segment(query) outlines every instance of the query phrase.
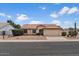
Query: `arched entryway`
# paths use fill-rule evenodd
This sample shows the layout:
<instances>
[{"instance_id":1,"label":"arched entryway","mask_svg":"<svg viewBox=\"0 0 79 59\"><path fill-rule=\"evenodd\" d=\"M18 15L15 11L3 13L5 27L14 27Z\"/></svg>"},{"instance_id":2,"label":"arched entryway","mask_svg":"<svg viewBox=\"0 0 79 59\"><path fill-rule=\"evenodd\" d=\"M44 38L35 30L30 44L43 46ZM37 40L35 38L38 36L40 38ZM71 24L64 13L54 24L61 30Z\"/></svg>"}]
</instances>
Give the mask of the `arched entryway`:
<instances>
[{"instance_id":1,"label":"arched entryway","mask_svg":"<svg viewBox=\"0 0 79 59\"><path fill-rule=\"evenodd\" d=\"M36 27L37 31L38 36L39 35L43 35L44 33L44 28L45 28L47 27L43 25L39 25Z\"/></svg>"}]
</instances>

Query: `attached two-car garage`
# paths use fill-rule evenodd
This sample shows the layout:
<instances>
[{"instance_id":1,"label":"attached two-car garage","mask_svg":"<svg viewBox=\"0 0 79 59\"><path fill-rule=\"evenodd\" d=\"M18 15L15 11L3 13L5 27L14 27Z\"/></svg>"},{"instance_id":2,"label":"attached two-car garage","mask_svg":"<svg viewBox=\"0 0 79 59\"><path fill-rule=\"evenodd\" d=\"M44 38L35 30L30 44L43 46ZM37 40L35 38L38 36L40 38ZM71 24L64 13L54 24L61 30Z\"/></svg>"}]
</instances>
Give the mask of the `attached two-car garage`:
<instances>
[{"instance_id":1,"label":"attached two-car garage","mask_svg":"<svg viewBox=\"0 0 79 59\"><path fill-rule=\"evenodd\" d=\"M58 29L44 29L43 33L44 33L45 36L61 36L61 34L62 30Z\"/></svg>"}]
</instances>

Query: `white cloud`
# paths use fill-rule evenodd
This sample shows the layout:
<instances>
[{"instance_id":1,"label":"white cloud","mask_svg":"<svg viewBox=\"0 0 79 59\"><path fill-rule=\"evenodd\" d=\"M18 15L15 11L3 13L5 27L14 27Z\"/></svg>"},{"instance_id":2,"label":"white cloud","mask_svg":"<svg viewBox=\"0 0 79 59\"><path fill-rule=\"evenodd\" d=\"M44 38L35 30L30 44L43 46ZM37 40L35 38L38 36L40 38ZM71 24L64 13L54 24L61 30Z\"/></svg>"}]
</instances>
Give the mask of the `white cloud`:
<instances>
[{"instance_id":1,"label":"white cloud","mask_svg":"<svg viewBox=\"0 0 79 59\"><path fill-rule=\"evenodd\" d=\"M59 12L60 15L69 14L75 13L79 11L79 9L76 7L68 8L70 7L63 7Z\"/></svg>"},{"instance_id":2,"label":"white cloud","mask_svg":"<svg viewBox=\"0 0 79 59\"><path fill-rule=\"evenodd\" d=\"M79 11L77 7L72 7L68 12L68 14L72 14L78 12Z\"/></svg>"},{"instance_id":3,"label":"white cloud","mask_svg":"<svg viewBox=\"0 0 79 59\"><path fill-rule=\"evenodd\" d=\"M28 24L43 24L43 22L39 21L32 21Z\"/></svg>"},{"instance_id":4,"label":"white cloud","mask_svg":"<svg viewBox=\"0 0 79 59\"><path fill-rule=\"evenodd\" d=\"M11 19L12 17L13 16L7 15L7 18Z\"/></svg>"},{"instance_id":5,"label":"white cloud","mask_svg":"<svg viewBox=\"0 0 79 59\"><path fill-rule=\"evenodd\" d=\"M0 13L0 17L1 16L5 17L7 15L4 13Z\"/></svg>"},{"instance_id":6,"label":"white cloud","mask_svg":"<svg viewBox=\"0 0 79 59\"><path fill-rule=\"evenodd\" d=\"M44 10L47 8L45 7L41 8Z\"/></svg>"},{"instance_id":7,"label":"white cloud","mask_svg":"<svg viewBox=\"0 0 79 59\"><path fill-rule=\"evenodd\" d=\"M62 23L58 20L53 20L52 23L58 25L60 25Z\"/></svg>"},{"instance_id":8,"label":"white cloud","mask_svg":"<svg viewBox=\"0 0 79 59\"><path fill-rule=\"evenodd\" d=\"M23 14L17 14L17 20L28 20L29 18L27 15Z\"/></svg>"},{"instance_id":9,"label":"white cloud","mask_svg":"<svg viewBox=\"0 0 79 59\"><path fill-rule=\"evenodd\" d=\"M58 18L61 14L62 15L66 14L69 10L69 8L68 7L64 7L58 12L54 12L49 15L54 18Z\"/></svg>"},{"instance_id":10,"label":"white cloud","mask_svg":"<svg viewBox=\"0 0 79 59\"><path fill-rule=\"evenodd\" d=\"M62 15L66 14L69 10L71 8L65 7L63 7L59 12L60 15Z\"/></svg>"},{"instance_id":11,"label":"white cloud","mask_svg":"<svg viewBox=\"0 0 79 59\"><path fill-rule=\"evenodd\" d=\"M58 15L55 13L53 13L49 15L53 18L58 18Z\"/></svg>"},{"instance_id":12,"label":"white cloud","mask_svg":"<svg viewBox=\"0 0 79 59\"><path fill-rule=\"evenodd\" d=\"M13 17L10 15L8 15L4 13L0 13L0 16L2 16L6 18L11 19Z\"/></svg>"},{"instance_id":13,"label":"white cloud","mask_svg":"<svg viewBox=\"0 0 79 59\"><path fill-rule=\"evenodd\" d=\"M60 11L51 13L50 16L54 18L57 18L64 15L65 14L71 14L79 12L79 9L77 7L73 7L71 8L64 6L66 7L63 7Z\"/></svg>"},{"instance_id":14,"label":"white cloud","mask_svg":"<svg viewBox=\"0 0 79 59\"><path fill-rule=\"evenodd\" d=\"M40 9L45 10L46 10L46 7L39 7Z\"/></svg>"}]
</instances>

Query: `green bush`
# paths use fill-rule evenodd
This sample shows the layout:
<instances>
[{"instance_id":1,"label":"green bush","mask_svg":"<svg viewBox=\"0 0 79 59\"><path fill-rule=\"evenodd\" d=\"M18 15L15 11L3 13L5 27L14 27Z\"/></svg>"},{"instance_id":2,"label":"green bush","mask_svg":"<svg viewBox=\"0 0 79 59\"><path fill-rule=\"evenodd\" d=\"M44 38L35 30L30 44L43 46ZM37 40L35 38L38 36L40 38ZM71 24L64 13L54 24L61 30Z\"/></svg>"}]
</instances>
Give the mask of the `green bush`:
<instances>
[{"instance_id":1,"label":"green bush","mask_svg":"<svg viewBox=\"0 0 79 59\"><path fill-rule=\"evenodd\" d=\"M35 34L38 35L40 35L40 33Z\"/></svg>"},{"instance_id":2,"label":"green bush","mask_svg":"<svg viewBox=\"0 0 79 59\"><path fill-rule=\"evenodd\" d=\"M73 36L77 36L78 32L74 31L69 31L68 34L69 35L72 37Z\"/></svg>"},{"instance_id":3,"label":"green bush","mask_svg":"<svg viewBox=\"0 0 79 59\"><path fill-rule=\"evenodd\" d=\"M66 36L66 32L62 32L62 36Z\"/></svg>"},{"instance_id":4,"label":"green bush","mask_svg":"<svg viewBox=\"0 0 79 59\"><path fill-rule=\"evenodd\" d=\"M73 36L73 31L69 31L68 34L68 35Z\"/></svg>"},{"instance_id":5,"label":"green bush","mask_svg":"<svg viewBox=\"0 0 79 59\"><path fill-rule=\"evenodd\" d=\"M15 29L17 30L12 30L13 36L19 36L24 34L24 31L21 29Z\"/></svg>"},{"instance_id":6,"label":"green bush","mask_svg":"<svg viewBox=\"0 0 79 59\"><path fill-rule=\"evenodd\" d=\"M43 35L43 29L41 29L40 28L39 33L35 34L38 35Z\"/></svg>"}]
</instances>

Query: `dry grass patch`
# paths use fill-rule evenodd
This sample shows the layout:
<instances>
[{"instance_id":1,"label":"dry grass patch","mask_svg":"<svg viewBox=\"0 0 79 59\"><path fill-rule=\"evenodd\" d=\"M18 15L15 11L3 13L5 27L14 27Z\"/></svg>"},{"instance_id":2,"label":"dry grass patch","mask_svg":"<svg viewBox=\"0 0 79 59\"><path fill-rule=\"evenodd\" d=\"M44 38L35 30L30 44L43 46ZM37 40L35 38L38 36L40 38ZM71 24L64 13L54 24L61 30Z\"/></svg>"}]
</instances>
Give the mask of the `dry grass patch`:
<instances>
[{"instance_id":1,"label":"dry grass patch","mask_svg":"<svg viewBox=\"0 0 79 59\"><path fill-rule=\"evenodd\" d=\"M46 40L46 37L44 36L34 36L28 35L30 36L15 36L11 37L5 36L4 41L5 39L8 40ZM1 37L0 35L0 39L3 39L2 35Z\"/></svg>"}]
</instances>

